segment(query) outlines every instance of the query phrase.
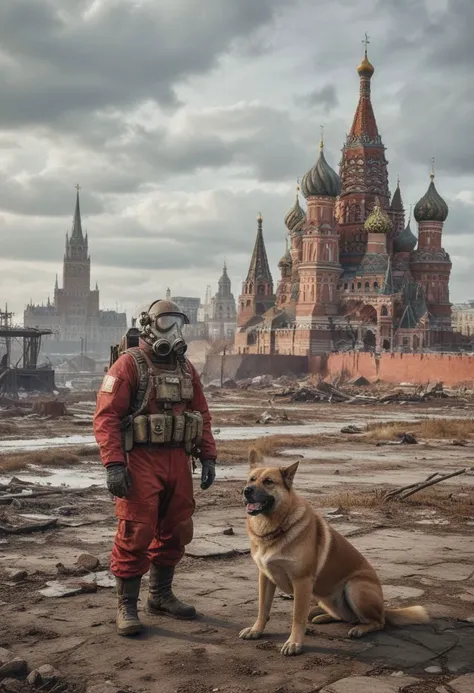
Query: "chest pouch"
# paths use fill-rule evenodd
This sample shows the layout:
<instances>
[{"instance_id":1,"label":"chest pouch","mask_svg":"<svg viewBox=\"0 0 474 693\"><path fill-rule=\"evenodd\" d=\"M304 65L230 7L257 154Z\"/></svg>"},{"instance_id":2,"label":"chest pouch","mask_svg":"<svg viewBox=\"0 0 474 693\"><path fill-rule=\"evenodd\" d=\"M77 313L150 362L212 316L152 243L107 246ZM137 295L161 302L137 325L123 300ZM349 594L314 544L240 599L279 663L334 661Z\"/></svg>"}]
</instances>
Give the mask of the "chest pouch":
<instances>
[{"instance_id":1,"label":"chest pouch","mask_svg":"<svg viewBox=\"0 0 474 693\"><path fill-rule=\"evenodd\" d=\"M183 402L188 402L192 400L194 392L193 391L193 387L192 378L187 375L183 375L181 381L181 397Z\"/></svg>"},{"instance_id":2,"label":"chest pouch","mask_svg":"<svg viewBox=\"0 0 474 693\"><path fill-rule=\"evenodd\" d=\"M176 375L159 374L161 375L154 376L154 383L156 394L156 401L163 403L178 403L182 401L181 392L181 377Z\"/></svg>"},{"instance_id":3,"label":"chest pouch","mask_svg":"<svg viewBox=\"0 0 474 693\"><path fill-rule=\"evenodd\" d=\"M172 439L173 421L173 417L165 414L153 414L148 416L149 430L149 442L155 444L163 444L170 443Z\"/></svg>"}]
</instances>

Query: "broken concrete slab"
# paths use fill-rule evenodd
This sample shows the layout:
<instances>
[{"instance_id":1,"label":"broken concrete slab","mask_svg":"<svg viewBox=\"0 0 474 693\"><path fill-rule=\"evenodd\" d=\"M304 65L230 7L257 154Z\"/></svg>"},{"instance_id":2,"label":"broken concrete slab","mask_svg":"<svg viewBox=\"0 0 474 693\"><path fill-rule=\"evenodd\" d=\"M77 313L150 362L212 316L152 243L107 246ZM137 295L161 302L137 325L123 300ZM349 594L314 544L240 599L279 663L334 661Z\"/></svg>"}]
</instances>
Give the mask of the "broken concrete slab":
<instances>
[{"instance_id":1,"label":"broken concrete slab","mask_svg":"<svg viewBox=\"0 0 474 693\"><path fill-rule=\"evenodd\" d=\"M470 673L449 682L450 688L457 693L473 693L474 689L474 674Z\"/></svg>"},{"instance_id":2,"label":"broken concrete slab","mask_svg":"<svg viewBox=\"0 0 474 693\"><path fill-rule=\"evenodd\" d=\"M439 564L424 568L417 574L424 575L441 580L454 581L463 581L469 578L473 572L473 568L472 564L456 563L439 563Z\"/></svg>"},{"instance_id":3,"label":"broken concrete slab","mask_svg":"<svg viewBox=\"0 0 474 693\"><path fill-rule=\"evenodd\" d=\"M405 690L407 686L417 683L418 679L407 676L403 676L365 677L355 676L339 680L321 689L321 693L366 693L370 690L370 693L399 693Z\"/></svg>"},{"instance_id":4,"label":"broken concrete slab","mask_svg":"<svg viewBox=\"0 0 474 693\"><path fill-rule=\"evenodd\" d=\"M386 600L415 598L419 597L423 595L424 591L420 589L401 585L383 585L383 593Z\"/></svg>"}]
</instances>

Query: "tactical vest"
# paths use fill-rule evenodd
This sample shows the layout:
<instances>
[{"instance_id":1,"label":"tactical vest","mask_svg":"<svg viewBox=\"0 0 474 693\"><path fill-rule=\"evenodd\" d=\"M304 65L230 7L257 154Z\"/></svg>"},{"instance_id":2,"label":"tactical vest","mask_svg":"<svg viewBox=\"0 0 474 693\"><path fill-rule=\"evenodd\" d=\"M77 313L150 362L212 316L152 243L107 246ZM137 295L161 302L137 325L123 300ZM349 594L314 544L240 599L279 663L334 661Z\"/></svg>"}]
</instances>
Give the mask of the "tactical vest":
<instances>
[{"instance_id":1,"label":"tactical vest","mask_svg":"<svg viewBox=\"0 0 474 693\"><path fill-rule=\"evenodd\" d=\"M133 347L124 352L131 356L137 369L138 385L130 413L124 421L124 437L125 449L128 453L135 445L148 445L170 447L183 447L188 455L200 444L203 428L202 413L185 411L179 415L173 414L172 408L174 404L182 403L188 406L193 397L193 385L191 375L179 363L174 371L158 370L140 348ZM153 388L155 392L155 400L162 411L156 414L142 414L148 404Z\"/></svg>"}]
</instances>

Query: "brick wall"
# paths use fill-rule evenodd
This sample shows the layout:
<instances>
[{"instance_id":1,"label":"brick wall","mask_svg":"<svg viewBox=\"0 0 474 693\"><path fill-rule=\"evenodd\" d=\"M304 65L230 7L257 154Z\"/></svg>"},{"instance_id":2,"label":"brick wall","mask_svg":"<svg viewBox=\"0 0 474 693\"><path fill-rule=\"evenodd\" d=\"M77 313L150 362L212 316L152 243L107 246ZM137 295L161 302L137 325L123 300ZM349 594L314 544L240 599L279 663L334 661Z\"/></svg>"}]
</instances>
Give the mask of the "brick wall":
<instances>
[{"instance_id":1,"label":"brick wall","mask_svg":"<svg viewBox=\"0 0 474 693\"><path fill-rule=\"evenodd\" d=\"M312 357L310 361L310 372L314 374L335 375L342 373L351 378L361 375L372 381L377 379L385 382L397 384L403 382L418 383L422 384L435 381L441 381L448 386L453 386L461 384L474 384L474 355L462 354L383 354L376 359L374 355L367 353L350 352L342 354L334 354Z\"/></svg>"},{"instance_id":2,"label":"brick wall","mask_svg":"<svg viewBox=\"0 0 474 693\"><path fill-rule=\"evenodd\" d=\"M224 357L224 379L230 379L239 380L267 374L276 377L292 372L296 375L308 373L308 361L307 357L289 355L235 354ZM202 382L207 383L213 380L220 379L222 363L222 355L207 355L202 377Z\"/></svg>"}]
</instances>

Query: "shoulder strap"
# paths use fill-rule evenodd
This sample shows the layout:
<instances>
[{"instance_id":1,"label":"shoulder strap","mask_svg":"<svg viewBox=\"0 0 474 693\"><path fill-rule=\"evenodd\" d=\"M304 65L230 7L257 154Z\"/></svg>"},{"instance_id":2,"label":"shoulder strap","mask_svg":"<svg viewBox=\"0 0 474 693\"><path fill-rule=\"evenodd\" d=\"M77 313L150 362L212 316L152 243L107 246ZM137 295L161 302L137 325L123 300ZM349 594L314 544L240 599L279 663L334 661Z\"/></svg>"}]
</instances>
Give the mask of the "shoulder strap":
<instances>
[{"instance_id":1,"label":"shoulder strap","mask_svg":"<svg viewBox=\"0 0 474 693\"><path fill-rule=\"evenodd\" d=\"M148 401L152 385L152 380L150 375L148 362L142 350L137 347L131 347L123 353L129 354L132 358L136 366L138 378L138 386L134 401L131 408L131 415L133 419L140 414L145 408L148 403Z\"/></svg>"}]
</instances>

